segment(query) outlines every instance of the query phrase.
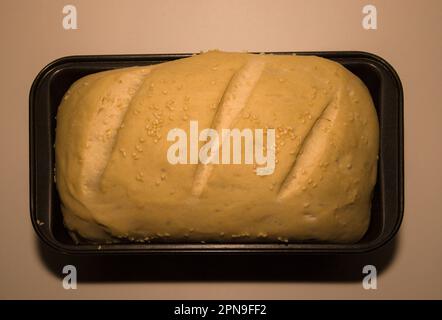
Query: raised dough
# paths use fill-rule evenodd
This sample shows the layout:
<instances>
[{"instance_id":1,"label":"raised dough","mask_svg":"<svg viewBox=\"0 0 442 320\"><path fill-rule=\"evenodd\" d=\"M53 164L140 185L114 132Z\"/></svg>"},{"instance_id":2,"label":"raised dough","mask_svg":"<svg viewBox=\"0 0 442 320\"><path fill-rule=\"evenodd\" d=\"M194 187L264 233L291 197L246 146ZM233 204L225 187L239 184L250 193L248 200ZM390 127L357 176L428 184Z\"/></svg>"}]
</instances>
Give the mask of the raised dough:
<instances>
[{"instance_id":1,"label":"raised dough","mask_svg":"<svg viewBox=\"0 0 442 320\"><path fill-rule=\"evenodd\" d=\"M98 242L122 238L151 241L160 238L181 241L280 241L317 240L332 242L356 242L363 236L369 226L371 198L376 179L379 131L376 112L367 89L359 79L338 63L314 56L260 55L211 51L206 53L153 66L127 68L93 74L75 82L64 97L58 111L56 138L56 177L66 226L84 237ZM252 165L171 165L165 157L171 142L166 140L167 131L173 128L188 129L190 120L198 120L200 128L276 128L277 162L273 175L257 176Z\"/></svg>"}]
</instances>

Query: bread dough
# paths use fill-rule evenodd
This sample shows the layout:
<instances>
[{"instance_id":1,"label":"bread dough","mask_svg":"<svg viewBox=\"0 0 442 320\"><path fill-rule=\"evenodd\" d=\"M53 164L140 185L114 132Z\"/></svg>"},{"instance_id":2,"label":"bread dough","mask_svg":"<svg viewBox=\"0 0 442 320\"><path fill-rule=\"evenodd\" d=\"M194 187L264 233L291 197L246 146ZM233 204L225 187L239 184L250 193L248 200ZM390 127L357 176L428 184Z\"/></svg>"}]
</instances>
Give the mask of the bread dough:
<instances>
[{"instance_id":1,"label":"bread dough","mask_svg":"<svg viewBox=\"0 0 442 320\"><path fill-rule=\"evenodd\" d=\"M363 236L369 226L372 191L376 181L379 132L377 116L370 94L362 81L338 63L314 56L264 55L211 51L203 54L155 65L126 68L92 74L75 82L65 95L58 110L56 136L56 181L61 200L65 225L85 238L97 242L126 238L141 241L164 240L185 242L198 241L301 241L316 240L337 243L356 242ZM276 129L276 163L273 175L256 175L256 164L169 164L166 153L172 143L166 139L169 130L176 128L188 130L190 120L197 120L200 128Z\"/></svg>"}]
</instances>

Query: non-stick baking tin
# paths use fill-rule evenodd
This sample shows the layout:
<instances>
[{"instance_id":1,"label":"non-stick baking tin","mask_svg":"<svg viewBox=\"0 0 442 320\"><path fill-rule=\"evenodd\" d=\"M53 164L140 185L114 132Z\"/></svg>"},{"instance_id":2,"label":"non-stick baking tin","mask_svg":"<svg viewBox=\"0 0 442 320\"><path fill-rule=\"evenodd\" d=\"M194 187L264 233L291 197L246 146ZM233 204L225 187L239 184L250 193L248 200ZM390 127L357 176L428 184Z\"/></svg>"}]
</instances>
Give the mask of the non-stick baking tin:
<instances>
[{"instance_id":1,"label":"non-stick baking tin","mask_svg":"<svg viewBox=\"0 0 442 320\"><path fill-rule=\"evenodd\" d=\"M399 77L391 65L381 58L373 54L362 52L283 52L279 54L315 55L339 62L361 79L370 91L378 114L380 125L380 150L377 183L374 190L370 228L360 242L353 244L299 243L184 243L133 243L103 244L99 245L87 243L75 244L63 224L59 198L54 179L55 157L54 147L57 108L64 94L73 82L86 75L105 70L137 65L150 65L190 56L190 54L120 55L75 56L65 57L52 62L40 71L30 89L29 112L30 164L30 210L33 227L41 240L59 252L73 254L103 254L194 253L353 253L370 251L382 246L392 239L398 230L402 221L404 204L403 139L403 91Z\"/></svg>"}]
</instances>

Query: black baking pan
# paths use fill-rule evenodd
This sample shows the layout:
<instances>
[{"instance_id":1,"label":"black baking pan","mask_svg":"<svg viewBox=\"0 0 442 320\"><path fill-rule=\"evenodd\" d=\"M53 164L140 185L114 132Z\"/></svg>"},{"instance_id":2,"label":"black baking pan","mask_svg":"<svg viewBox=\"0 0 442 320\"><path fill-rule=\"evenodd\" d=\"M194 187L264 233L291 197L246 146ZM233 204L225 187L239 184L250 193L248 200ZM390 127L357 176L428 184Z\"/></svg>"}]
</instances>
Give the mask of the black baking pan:
<instances>
[{"instance_id":1,"label":"black baking pan","mask_svg":"<svg viewBox=\"0 0 442 320\"><path fill-rule=\"evenodd\" d=\"M59 59L46 66L35 78L30 92L29 109L30 157L30 209L32 223L36 232L42 241L60 252L73 254L138 253L301 253L357 253L370 251L382 246L394 237L402 221L404 201L403 144L403 93L400 80L394 69L383 59L373 54L362 52L284 52L280 54L315 55L339 62L361 79L369 89L376 107L380 123L380 150L377 183L375 187L372 203L370 227L364 237L356 244L298 243L184 243L129 243L107 244L75 243L63 224L59 198L54 180L55 156L54 147L57 108L64 94L73 82L86 75L110 69L139 65L150 65L190 56L190 54L124 55L72 56Z\"/></svg>"}]
</instances>

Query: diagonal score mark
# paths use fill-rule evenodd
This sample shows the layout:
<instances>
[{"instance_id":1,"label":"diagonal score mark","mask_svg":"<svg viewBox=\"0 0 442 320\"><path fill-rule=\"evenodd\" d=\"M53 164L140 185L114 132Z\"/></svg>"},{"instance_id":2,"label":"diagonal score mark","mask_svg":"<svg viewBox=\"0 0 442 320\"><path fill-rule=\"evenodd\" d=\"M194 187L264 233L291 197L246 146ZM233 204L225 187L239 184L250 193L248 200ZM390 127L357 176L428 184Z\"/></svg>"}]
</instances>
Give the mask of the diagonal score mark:
<instances>
[{"instance_id":1,"label":"diagonal score mark","mask_svg":"<svg viewBox=\"0 0 442 320\"><path fill-rule=\"evenodd\" d=\"M277 197L278 200L282 200L291 194L293 189L292 187L296 181L296 179L293 175L297 168L298 161L305 148L307 144L310 140L317 128L321 119L327 119L324 117L329 111L331 106L336 100L336 95L326 102L323 108L318 116L312 124L309 129L307 133L301 143L297 153L290 168L287 172L279 186Z\"/></svg>"},{"instance_id":2,"label":"diagonal score mark","mask_svg":"<svg viewBox=\"0 0 442 320\"><path fill-rule=\"evenodd\" d=\"M140 92L148 78L155 66L145 66L145 73L141 74L139 79L139 83L136 85L135 90L127 103L127 106L123 112L124 113L120 119L118 127L120 127L122 123L124 123L127 118L129 112L133 106L133 102ZM111 160L112 155L115 151L117 143L119 133L117 132L114 136L111 142L111 146L109 156L107 157L107 161L103 167L103 169L98 180L98 186L101 181L105 172L106 172L108 167Z\"/></svg>"},{"instance_id":3,"label":"diagonal score mark","mask_svg":"<svg viewBox=\"0 0 442 320\"><path fill-rule=\"evenodd\" d=\"M233 122L244 108L265 67L265 62L263 57L253 57L234 74L223 94L212 122L211 128L219 132L223 129L230 128ZM206 165L199 163L196 169L192 186L192 194L195 196L200 196L205 188L213 170L213 165L207 164ZM212 156L218 156L219 150L218 148L218 153ZM221 149L222 140L219 146Z\"/></svg>"}]
</instances>

